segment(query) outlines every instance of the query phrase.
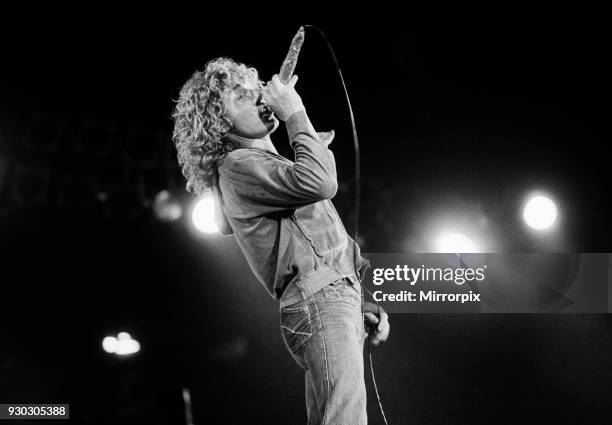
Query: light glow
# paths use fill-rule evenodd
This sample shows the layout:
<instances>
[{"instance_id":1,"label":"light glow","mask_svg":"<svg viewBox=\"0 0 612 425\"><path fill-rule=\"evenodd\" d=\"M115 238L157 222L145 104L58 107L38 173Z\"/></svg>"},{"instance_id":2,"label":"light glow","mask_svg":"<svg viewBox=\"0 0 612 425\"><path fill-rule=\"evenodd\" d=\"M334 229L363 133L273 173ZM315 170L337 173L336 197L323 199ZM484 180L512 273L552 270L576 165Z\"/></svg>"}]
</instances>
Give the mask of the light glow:
<instances>
[{"instance_id":1,"label":"light glow","mask_svg":"<svg viewBox=\"0 0 612 425\"><path fill-rule=\"evenodd\" d=\"M438 236L435 246L435 252L444 253L477 253L479 251L475 243L468 237L460 233L451 232L447 233L445 232Z\"/></svg>"},{"instance_id":2,"label":"light glow","mask_svg":"<svg viewBox=\"0 0 612 425\"><path fill-rule=\"evenodd\" d=\"M557 219L558 214L556 204L549 198L542 195L536 195L529 198L524 207L523 212L523 218L527 225L533 229L538 230L546 230L553 226Z\"/></svg>"},{"instance_id":3,"label":"light glow","mask_svg":"<svg viewBox=\"0 0 612 425\"><path fill-rule=\"evenodd\" d=\"M104 351L110 354L114 354L118 356L125 356L129 355L134 354L140 351L140 343L136 340L131 337L131 335L126 332L119 332L117 337L113 336L108 336L104 338L102 342L102 346Z\"/></svg>"},{"instance_id":4,"label":"light glow","mask_svg":"<svg viewBox=\"0 0 612 425\"><path fill-rule=\"evenodd\" d=\"M218 226L216 225L215 218L215 205L213 197L206 197L199 200L193 208L192 217L192 221L195 227L200 231L204 233L214 233L219 232Z\"/></svg>"}]
</instances>

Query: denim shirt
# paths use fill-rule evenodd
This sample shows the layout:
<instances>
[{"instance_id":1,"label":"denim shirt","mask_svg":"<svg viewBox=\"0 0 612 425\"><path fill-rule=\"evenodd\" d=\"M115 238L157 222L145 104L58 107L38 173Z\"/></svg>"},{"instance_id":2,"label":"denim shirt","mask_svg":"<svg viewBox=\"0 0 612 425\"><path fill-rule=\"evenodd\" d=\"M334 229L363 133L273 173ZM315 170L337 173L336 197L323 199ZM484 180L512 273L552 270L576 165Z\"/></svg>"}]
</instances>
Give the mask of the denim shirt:
<instances>
[{"instance_id":1,"label":"denim shirt","mask_svg":"<svg viewBox=\"0 0 612 425\"><path fill-rule=\"evenodd\" d=\"M333 138L333 133L316 133L305 112L302 110L293 114L286 122L290 144L295 153L295 162L267 150L255 148L241 148L230 152L219 166L219 184L224 202L223 209L238 244L257 279L263 284L270 295L280 302L280 307L285 307L309 298L325 286L346 276L358 287L369 265L369 261L361 257L359 247L347 233L331 200L337 191L337 179L334 155L328 147ZM357 266L354 268L354 249L356 249ZM359 275L357 279L355 268Z\"/></svg>"}]
</instances>

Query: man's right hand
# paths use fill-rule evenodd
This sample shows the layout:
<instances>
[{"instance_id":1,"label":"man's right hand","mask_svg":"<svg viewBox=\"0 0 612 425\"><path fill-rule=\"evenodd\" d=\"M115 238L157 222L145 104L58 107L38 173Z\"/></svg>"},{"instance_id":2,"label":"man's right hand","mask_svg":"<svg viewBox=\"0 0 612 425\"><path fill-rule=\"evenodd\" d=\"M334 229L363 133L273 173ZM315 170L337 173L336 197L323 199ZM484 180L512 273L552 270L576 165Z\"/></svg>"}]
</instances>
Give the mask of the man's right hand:
<instances>
[{"instance_id":1,"label":"man's right hand","mask_svg":"<svg viewBox=\"0 0 612 425\"><path fill-rule=\"evenodd\" d=\"M285 121L292 115L297 112L304 109L304 107L301 99L294 87L298 79L297 75L294 75L287 84L283 84L280 79L277 73L272 78L262 89L262 94L265 101L270 107L280 120Z\"/></svg>"},{"instance_id":2,"label":"man's right hand","mask_svg":"<svg viewBox=\"0 0 612 425\"><path fill-rule=\"evenodd\" d=\"M388 315L380 305L375 304L368 302L364 302L363 305L364 319L366 328L373 344L377 345L381 342L385 342L389 336L390 330L390 326L388 318Z\"/></svg>"}]
</instances>

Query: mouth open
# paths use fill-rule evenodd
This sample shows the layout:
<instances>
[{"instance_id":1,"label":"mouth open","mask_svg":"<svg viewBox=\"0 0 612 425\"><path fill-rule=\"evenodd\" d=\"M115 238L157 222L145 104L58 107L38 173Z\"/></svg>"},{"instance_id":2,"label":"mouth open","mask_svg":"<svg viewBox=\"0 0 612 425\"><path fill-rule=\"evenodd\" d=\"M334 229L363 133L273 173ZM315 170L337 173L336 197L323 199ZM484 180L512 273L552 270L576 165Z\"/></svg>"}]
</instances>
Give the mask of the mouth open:
<instances>
[{"instance_id":1,"label":"mouth open","mask_svg":"<svg viewBox=\"0 0 612 425\"><path fill-rule=\"evenodd\" d=\"M259 110L259 114L263 121L272 121L273 119L273 112L269 106L267 105L262 105Z\"/></svg>"}]
</instances>

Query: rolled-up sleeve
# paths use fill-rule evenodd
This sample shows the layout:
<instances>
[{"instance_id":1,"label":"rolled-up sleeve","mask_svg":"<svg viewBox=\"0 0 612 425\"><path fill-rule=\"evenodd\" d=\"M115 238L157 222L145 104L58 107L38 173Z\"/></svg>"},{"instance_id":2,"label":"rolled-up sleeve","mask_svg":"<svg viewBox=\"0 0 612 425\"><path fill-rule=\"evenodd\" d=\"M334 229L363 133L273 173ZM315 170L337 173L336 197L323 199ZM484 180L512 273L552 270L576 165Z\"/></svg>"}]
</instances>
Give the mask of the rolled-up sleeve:
<instances>
[{"instance_id":1,"label":"rolled-up sleeve","mask_svg":"<svg viewBox=\"0 0 612 425\"><path fill-rule=\"evenodd\" d=\"M248 155L239 155L233 159L229 168L230 181L237 195L249 201L259 214L278 210L295 208L334 197L337 190L337 179L335 159L332 151L327 148L334 134L329 132L330 137L322 137L323 133L317 134L309 120L306 111L302 110L292 115L286 122L290 143L295 153L295 163L261 151L251 150Z\"/></svg>"}]
</instances>

